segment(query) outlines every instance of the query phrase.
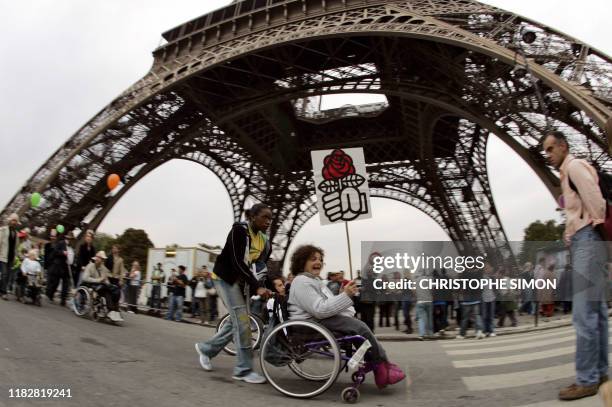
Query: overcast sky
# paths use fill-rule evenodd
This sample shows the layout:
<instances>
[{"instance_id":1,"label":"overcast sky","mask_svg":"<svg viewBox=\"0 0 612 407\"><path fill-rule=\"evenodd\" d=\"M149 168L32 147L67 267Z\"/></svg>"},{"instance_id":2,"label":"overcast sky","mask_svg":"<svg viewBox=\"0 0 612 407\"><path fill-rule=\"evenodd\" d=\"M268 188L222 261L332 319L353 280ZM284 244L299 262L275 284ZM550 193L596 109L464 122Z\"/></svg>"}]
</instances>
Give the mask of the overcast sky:
<instances>
[{"instance_id":1,"label":"overcast sky","mask_svg":"<svg viewBox=\"0 0 612 407\"><path fill-rule=\"evenodd\" d=\"M0 149L0 205L4 205L43 162L80 127L111 100L146 73L152 64L151 51L159 45L163 31L229 3L225 1L182 0L175 2L156 0L24 0L0 2L0 13L3 21L0 27L0 118L1 126ZM145 229L156 246L174 243L189 247L199 242L222 245L232 222L230 201L220 181L204 167L183 161L172 161L155 170L131 189L109 214L99 230L116 235L129 227ZM508 148L496 139L489 142L488 162L493 192L505 230L511 240L522 240L523 228L536 219L558 219L554 200L530 169ZM612 30L608 17L610 10L609 0L581 0L579 10L573 0L489 0L485 2L523 15L551 26L588 43L608 54L612 54ZM359 248L362 240L449 240L441 228L421 212L409 206L386 200L373 199L373 219L350 223L354 269L359 267ZM293 245L308 242L320 245L327 251L327 269L348 269L346 240L343 225L320 226L316 216L298 233Z\"/></svg>"}]
</instances>

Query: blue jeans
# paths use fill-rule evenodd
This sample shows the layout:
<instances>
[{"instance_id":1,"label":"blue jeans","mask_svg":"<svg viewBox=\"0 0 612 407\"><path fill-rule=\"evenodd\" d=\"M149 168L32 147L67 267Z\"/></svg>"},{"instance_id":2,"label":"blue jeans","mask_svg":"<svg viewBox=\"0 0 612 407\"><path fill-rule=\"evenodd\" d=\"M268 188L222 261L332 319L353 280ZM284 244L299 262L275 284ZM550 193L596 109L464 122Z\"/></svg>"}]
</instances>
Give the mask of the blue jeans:
<instances>
[{"instance_id":1,"label":"blue jeans","mask_svg":"<svg viewBox=\"0 0 612 407\"><path fill-rule=\"evenodd\" d=\"M184 297L182 296L171 295L169 302L169 306L168 313L166 319L168 320L172 320L174 316L176 311L176 316L175 321L181 321L182 317L183 305Z\"/></svg>"},{"instance_id":2,"label":"blue jeans","mask_svg":"<svg viewBox=\"0 0 612 407\"><path fill-rule=\"evenodd\" d=\"M482 302L482 312L483 316L484 328L483 332L486 334L494 333L495 323L494 324L495 312L495 300L490 302Z\"/></svg>"},{"instance_id":3,"label":"blue jeans","mask_svg":"<svg viewBox=\"0 0 612 407\"><path fill-rule=\"evenodd\" d=\"M245 297L238 283L231 285L221 279L216 279L214 282L215 287L230 315L229 321L213 337L206 341L198 343L199 349L206 355L211 358L215 357L232 339L237 349L237 361L234 371L234 376L243 376L253 370L253 353L251 336L250 321L247 312Z\"/></svg>"},{"instance_id":4,"label":"blue jeans","mask_svg":"<svg viewBox=\"0 0 612 407\"><path fill-rule=\"evenodd\" d=\"M480 313L480 303L475 304L461 304L461 318L462 316L460 331L460 336L465 336L471 315L474 315L475 323L475 328L476 332L482 331L482 319Z\"/></svg>"},{"instance_id":5,"label":"blue jeans","mask_svg":"<svg viewBox=\"0 0 612 407\"><path fill-rule=\"evenodd\" d=\"M605 265L607 258L605 243L601 241L600 235L590 225L578 230L572 238L570 249L572 267L573 301L573 321L577 336L575 361L576 365L576 383L583 386L597 384L601 376L608 375L609 364L608 359L608 316L606 300L607 274Z\"/></svg>"},{"instance_id":6,"label":"blue jeans","mask_svg":"<svg viewBox=\"0 0 612 407\"><path fill-rule=\"evenodd\" d=\"M433 305L431 302L421 303L417 302L416 307L416 315L418 323L419 336L427 336L433 334Z\"/></svg>"}]
</instances>

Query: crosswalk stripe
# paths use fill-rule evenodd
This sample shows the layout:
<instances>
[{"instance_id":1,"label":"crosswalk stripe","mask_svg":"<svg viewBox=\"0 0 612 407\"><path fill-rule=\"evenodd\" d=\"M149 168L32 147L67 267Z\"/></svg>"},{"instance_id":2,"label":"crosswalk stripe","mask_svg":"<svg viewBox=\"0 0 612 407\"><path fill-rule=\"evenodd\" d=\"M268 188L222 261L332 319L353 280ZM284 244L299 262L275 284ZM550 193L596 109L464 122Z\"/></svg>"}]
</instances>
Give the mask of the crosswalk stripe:
<instances>
[{"instance_id":1,"label":"crosswalk stripe","mask_svg":"<svg viewBox=\"0 0 612 407\"><path fill-rule=\"evenodd\" d=\"M479 359L475 359L456 361L452 362L455 368L468 368L504 365L531 361L566 355L574 354L576 349L575 345L565 347L552 349L530 353L524 353L503 357L494 357ZM612 341L610 341L610 345L612 345Z\"/></svg>"},{"instance_id":2,"label":"crosswalk stripe","mask_svg":"<svg viewBox=\"0 0 612 407\"><path fill-rule=\"evenodd\" d=\"M488 338L481 340L467 340L467 342L463 340L456 340L449 344L440 344L445 349L465 349L473 347L483 347L483 341L487 344L505 344L522 342L547 338L552 337L571 337L575 336L575 331L568 332L560 332L562 331L549 332L545 334L533 335L528 336L522 334L512 335L512 338L502 338L498 337L494 338ZM612 328L610 328L608 333L612 334Z\"/></svg>"},{"instance_id":3,"label":"crosswalk stripe","mask_svg":"<svg viewBox=\"0 0 612 407\"><path fill-rule=\"evenodd\" d=\"M603 402L601 400L598 396L593 396L580 399L569 402L568 406L575 407L592 407L603 406ZM549 400L546 401L524 405L516 406L514 407L559 407L562 402L558 400Z\"/></svg>"},{"instance_id":4,"label":"crosswalk stripe","mask_svg":"<svg viewBox=\"0 0 612 407\"><path fill-rule=\"evenodd\" d=\"M520 334L505 336L500 336L492 338L490 337L483 339L488 343L508 343L517 342L563 335L564 336L568 336L575 335L575 331L573 328L570 330L552 330L555 332L541 332L537 334ZM444 348L461 348L478 347L482 346L482 341L477 341L467 339L469 340L455 340L449 343L443 343L440 345Z\"/></svg>"},{"instance_id":5,"label":"crosswalk stripe","mask_svg":"<svg viewBox=\"0 0 612 407\"><path fill-rule=\"evenodd\" d=\"M490 342L483 342L482 346L489 346L475 349L470 349L448 350L445 352L449 355L466 355L490 353L501 352L525 349L550 345L571 341L575 341L575 336L566 336L562 337L530 342L526 342L503 346L498 346L494 343Z\"/></svg>"},{"instance_id":6,"label":"crosswalk stripe","mask_svg":"<svg viewBox=\"0 0 612 407\"><path fill-rule=\"evenodd\" d=\"M511 373L498 374L479 376L472 376L462 377L463 382L470 391L477 391L492 390L532 385L572 377L575 375L575 363L570 363L543 368Z\"/></svg>"}]
</instances>

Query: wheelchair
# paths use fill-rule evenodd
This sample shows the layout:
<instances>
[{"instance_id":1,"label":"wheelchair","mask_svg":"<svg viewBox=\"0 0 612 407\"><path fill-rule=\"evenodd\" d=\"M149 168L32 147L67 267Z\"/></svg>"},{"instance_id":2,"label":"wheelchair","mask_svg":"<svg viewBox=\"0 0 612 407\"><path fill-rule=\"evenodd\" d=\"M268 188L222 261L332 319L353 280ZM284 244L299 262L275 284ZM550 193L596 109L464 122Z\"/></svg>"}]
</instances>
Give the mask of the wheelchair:
<instances>
[{"instance_id":1,"label":"wheelchair","mask_svg":"<svg viewBox=\"0 0 612 407\"><path fill-rule=\"evenodd\" d=\"M345 403L356 403L361 395L358 388L365 380L366 374L374 370L375 364L368 361L369 350L364 357L351 360L360 346L365 342L365 338L357 335L337 336L318 323L300 320L290 320L279 324L266 331L260 350L260 360L263 373L270 384L278 391L286 396L305 399L315 397L327 391L335 382L342 370L349 372L349 360L356 369L351 376L353 384L342 391L341 396Z\"/></svg>"},{"instance_id":2,"label":"wheelchair","mask_svg":"<svg viewBox=\"0 0 612 407\"><path fill-rule=\"evenodd\" d=\"M254 350L259 349L265 326L263 320L259 317L253 314L249 314L251 333L252 347ZM221 318L217 324L215 332L219 332L223 327L226 324L230 321L230 314L226 314ZM232 356L236 356L236 349L232 340L229 344L224 347L224 352Z\"/></svg>"},{"instance_id":3,"label":"wheelchair","mask_svg":"<svg viewBox=\"0 0 612 407\"><path fill-rule=\"evenodd\" d=\"M85 285L80 285L75 292L73 300L73 309L75 314L80 317L89 317L94 320L100 322L108 319L110 321L116 324L118 323L112 320L108 317L109 309L107 303L106 297L102 295L98 295L98 293L93 286Z\"/></svg>"}]
</instances>

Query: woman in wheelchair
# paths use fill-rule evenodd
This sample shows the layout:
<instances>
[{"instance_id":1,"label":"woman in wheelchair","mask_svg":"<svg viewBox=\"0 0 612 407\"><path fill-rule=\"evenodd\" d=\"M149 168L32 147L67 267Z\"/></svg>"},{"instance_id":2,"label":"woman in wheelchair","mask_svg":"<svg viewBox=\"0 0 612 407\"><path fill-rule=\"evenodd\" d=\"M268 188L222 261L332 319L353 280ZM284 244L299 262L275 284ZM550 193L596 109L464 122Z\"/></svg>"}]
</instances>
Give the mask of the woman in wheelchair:
<instances>
[{"instance_id":1,"label":"woman in wheelchair","mask_svg":"<svg viewBox=\"0 0 612 407\"><path fill-rule=\"evenodd\" d=\"M123 321L119 312L119 307L120 291L119 287L110 283L109 281L110 271L104 266L103 261L107 258L104 251L100 251L93 258L94 262L88 264L85 268L80 282L84 285L93 288L99 296L104 296L109 309L108 318L115 322L119 322Z\"/></svg>"},{"instance_id":2,"label":"woman in wheelchair","mask_svg":"<svg viewBox=\"0 0 612 407\"><path fill-rule=\"evenodd\" d=\"M305 245L297 248L291 258L290 271L295 277L291 285L288 302L289 320L309 320L317 322L337 335L358 335L369 341L371 345L369 357L374 365L375 384L381 389L390 384L394 384L404 379L405 375L397 365L390 363L382 346L368 326L360 320L354 317L355 313L352 298L358 291L355 281L352 281L343 288L338 296L334 296L320 276L323 266L324 251L313 245Z\"/></svg>"}]
</instances>

